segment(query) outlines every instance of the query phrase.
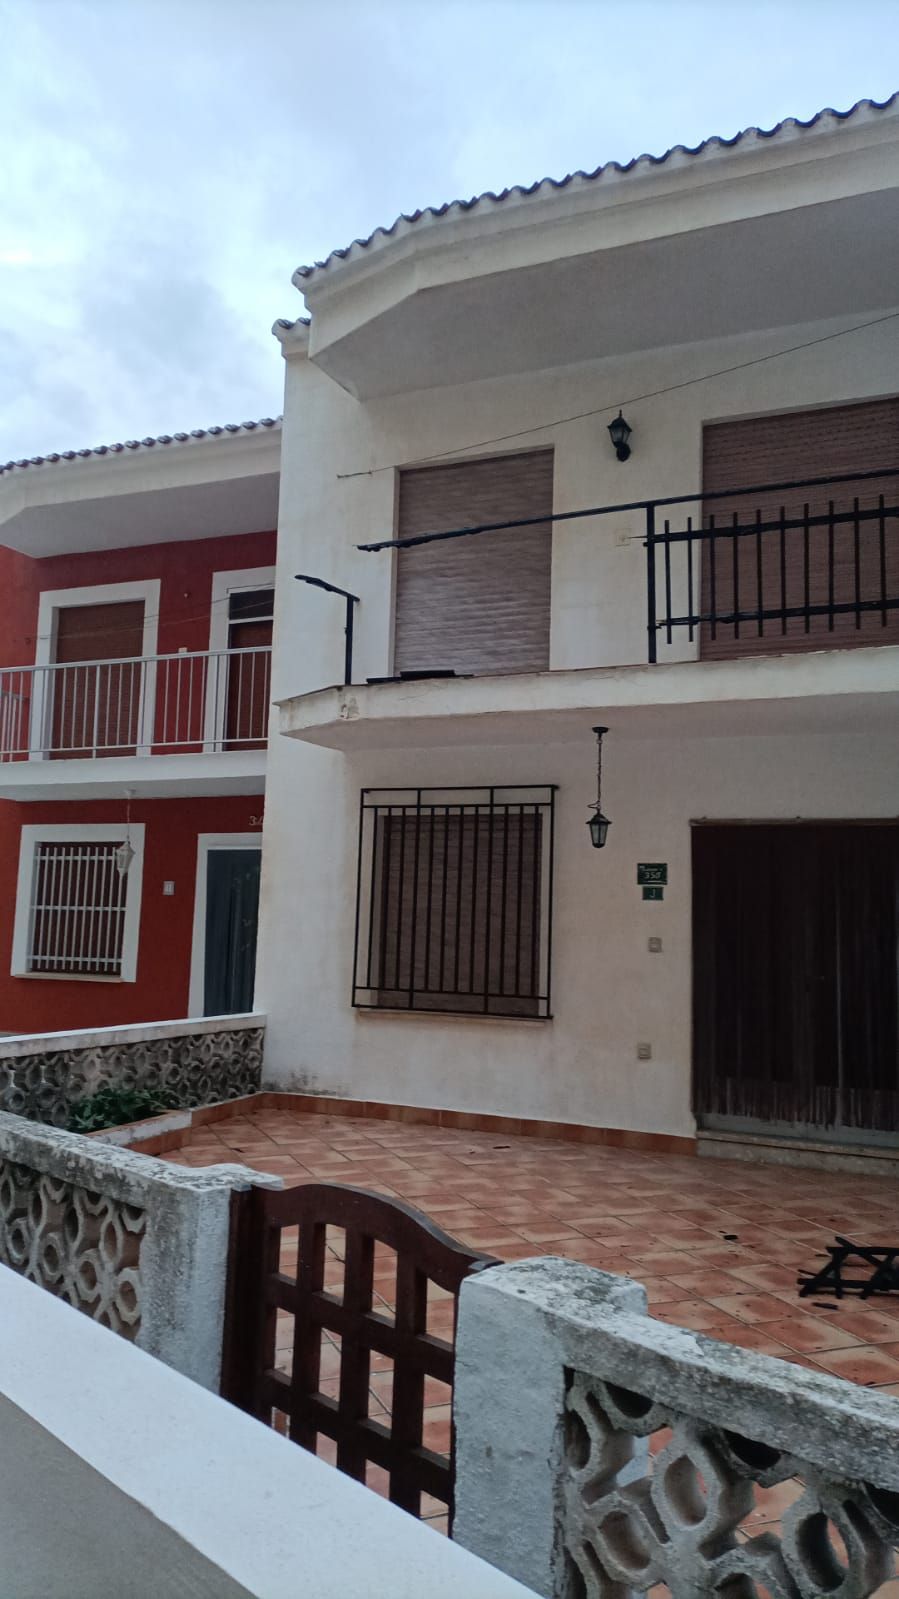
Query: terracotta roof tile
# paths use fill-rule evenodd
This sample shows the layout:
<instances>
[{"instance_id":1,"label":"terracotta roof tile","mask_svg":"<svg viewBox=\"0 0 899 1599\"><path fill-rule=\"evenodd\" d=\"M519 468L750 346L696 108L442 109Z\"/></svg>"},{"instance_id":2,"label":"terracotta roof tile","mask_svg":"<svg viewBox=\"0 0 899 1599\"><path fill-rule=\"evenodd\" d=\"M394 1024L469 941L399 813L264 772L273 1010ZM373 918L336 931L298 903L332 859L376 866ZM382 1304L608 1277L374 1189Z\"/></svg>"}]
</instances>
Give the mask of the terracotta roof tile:
<instances>
[{"instance_id":1,"label":"terracotta roof tile","mask_svg":"<svg viewBox=\"0 0 899 1599\"><path fill-rule=\"evenodd\" d=\"M171 435L166 434L76 450L71 450L15 460L0 465L0 475L77 459L116 455L163 446L181 445L206 438L255 432L279 427L282 419L278 416L246 421L240 424L232 423L194 429L189 432L180 431Z\"/></svg>"},{"instance_id":2,"label":"terracotta roof tile","mask_svg":"<svg viewBox=\"0 0 899 1599\"><path fill-rule=\"evenodd\" d=\"M808 119L786 118L767 130L752 126L729 137L713 136L692 147L677 144L660 155L643 154L623 163L612 161L598 166L591 171L578 170L559 179L545 178L526 186L516 185L497 193L492 191L464 200L457 200L403 214L388 227L378 227L370 234L332 252L322 260L298 268L293 275L295 285L301 288L308 279L346 260L355 259L375 245L417 224L438 221L450 215L461 215L482 206L497 207L511 198L526 199L542 193L564 190L572 185L591 184L611 174L627 175L635 171L661 166L675 158L696 158L712 150L730 150L747 141L769 141L787 131L803 132L814 128L827 118L840 124L862 113L877 113L893 108L899 96L899 90L881 102L864 98L843 112L827 107Z\"/></svg>"}]
</instances>

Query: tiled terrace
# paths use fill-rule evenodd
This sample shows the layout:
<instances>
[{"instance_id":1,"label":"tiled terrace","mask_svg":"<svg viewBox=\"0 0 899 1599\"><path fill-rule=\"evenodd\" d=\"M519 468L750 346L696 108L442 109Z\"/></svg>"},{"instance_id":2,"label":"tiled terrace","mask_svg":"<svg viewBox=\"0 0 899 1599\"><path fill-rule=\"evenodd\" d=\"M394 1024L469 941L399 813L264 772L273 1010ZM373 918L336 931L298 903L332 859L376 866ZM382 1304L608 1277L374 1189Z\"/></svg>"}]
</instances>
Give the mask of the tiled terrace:
<instances>
[{"instance_id":1,"label":"tiled terrace","mask_svg":"<svg viewBox=\"0 0 899 1599\"><path fill-rule=\"evenodd\" d=\"M403 1198L465 1243L506 1259L556 1253L645 1283L652 1315L723 1340L899 1395L899 1299L797 1299L796 1272L823 1263L825 1246L840 1232L863 1242L885 1243L895 1236L899 1206L891 1179L616 1150L595 1145L471 1132L275 1109L203 1126L171 1160L194 1166L232 1160L282 1176L288 1185L312 1180L345 1182ZM449 1447L449 1398L431 1385L426 1443L441 1451ZM372 1415L389 1402L390 1372L372 1373ZM792 1485L770 1490L760 1518L778 1519ZM428 1328L436 1332L450 1306L436 1304ZM334 1252L333 1282L341 1281L341 1264ZM388 1299L391 1284L387 1276L376 1283ZM335 1348L330 1379L334 1384L339 1358Z\"/></svg>"}]
</instances>

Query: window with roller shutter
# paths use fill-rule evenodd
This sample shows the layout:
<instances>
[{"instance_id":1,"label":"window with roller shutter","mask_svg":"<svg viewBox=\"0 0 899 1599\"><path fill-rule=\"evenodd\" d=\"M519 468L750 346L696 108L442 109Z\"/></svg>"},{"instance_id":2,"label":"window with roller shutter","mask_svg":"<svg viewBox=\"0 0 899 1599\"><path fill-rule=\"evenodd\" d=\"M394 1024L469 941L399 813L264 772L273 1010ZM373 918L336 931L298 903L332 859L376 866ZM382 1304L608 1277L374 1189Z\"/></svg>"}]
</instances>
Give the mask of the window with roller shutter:
<instances>
[{"instance_id":1,"label":"window with roller shutter","mask_svg":"<svg viewBox=\"0 0 899 1599\"><path fill-rule=\"evenodd\" d=\"M454 671L462 675L547 670L549 663L552 524L548 522L398 550L394 642L394 672ZM544 450L403 471L400 475L398 534L400 538L476 525L551 516L553 500L553 452Z\"/></svg>"},{"instance_id":2,"label":"window with roller shutter","mask_svg":"<svg viewBox=\"0 0 899 1599\"><path fill-rule=\"evenodd\" d=\"M732 610L735 591L743 612L847 606L834 614L787 616L701 626L702 658L720 659L762 653L828 649L899 642L899 609L880 609L879 600L899 593L899 518L896 514L897 479L870 479L705 503L705 524L721 529L768 524L764 533L739 536L736 574L731 540L715 539L715 609ZM745 486L899 468L899 398L732 421L706 426L703 441L703 485L706 495ZM709 616L712 590L709 540L703 547L703 615ZM839 520L833 527L814 519L828 517L831 503ZM778 525L782 516L790 525L782 535ZM872 608L852 609L858 599Z\"/></svg>"},{"instance_id":3,"label":"window with roller shutter","mask_svg":"<svg viewBox=\"0 0 899 1599\"><path fill-rule=\"evenodd\" d=\"M543 1018L550 1014L550 972L554 793L551 788L511 788L478 790L366 790L362 794L353 1003L363 1007Z\"/></svg>"}]
</instances>

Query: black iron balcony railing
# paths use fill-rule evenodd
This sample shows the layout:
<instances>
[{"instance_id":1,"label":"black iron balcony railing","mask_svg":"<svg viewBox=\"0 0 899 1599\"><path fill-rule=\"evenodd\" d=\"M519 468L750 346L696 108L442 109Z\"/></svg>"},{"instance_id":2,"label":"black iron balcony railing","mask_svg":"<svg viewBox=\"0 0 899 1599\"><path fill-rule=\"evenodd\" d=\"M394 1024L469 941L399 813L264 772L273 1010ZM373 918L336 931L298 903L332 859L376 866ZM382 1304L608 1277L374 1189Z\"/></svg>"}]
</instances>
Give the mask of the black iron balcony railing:
<instances>
[{"instance_id":1,"label":"black iron balcony railing","mask_svg":"<svg viewBox=\"0 0 899 1599\"><path fill-rule=\"evenodd\" d=\"M899 644L899 467L813 477L635 501L418 534L357 546L372 553L555 523L629 515L642 517L642 541L646 551L645 596L648 663L660 661L660 643L670 659L709 659L869 644ZM357 597L324 581L307 577L303 580L343 596L347 603L345 682L352 682L352 616ZM447 606L452 606L452 584L442 577ZM453 675L443 670L436 661L434 675Z\"/></svg>"},{"instance_id":2,"label":"black iron balcony railing","mask_svg":"<svg viewBox=\"0 0 899 1599\"><path fill-rule=\"evenodd\" d=\"M881 470L868 473L804 479L644 502L645 525L648 661L657 662L660 636L670 646L679 632L699 642L703 658L899 641L899 470Z\"/></svg>"}]
</instances>

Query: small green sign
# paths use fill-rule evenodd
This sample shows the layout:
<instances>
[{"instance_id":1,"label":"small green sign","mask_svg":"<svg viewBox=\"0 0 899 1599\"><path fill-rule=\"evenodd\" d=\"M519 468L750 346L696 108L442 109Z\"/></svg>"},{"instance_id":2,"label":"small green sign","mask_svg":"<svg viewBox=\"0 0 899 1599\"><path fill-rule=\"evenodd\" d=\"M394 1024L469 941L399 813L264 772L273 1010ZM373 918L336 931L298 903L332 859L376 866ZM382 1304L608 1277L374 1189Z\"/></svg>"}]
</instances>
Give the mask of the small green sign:
<instances>
[{"instance_id":1,"label":"small green sign","mask_svg":"<svg viewBox=\"0 0 899 1599\"><path fill-rule=\"evenodd\" d=\"M638 863L637 870L637 885L667 885L668 879L668 870L667 863Z\"/></svg>"},{"instance_id":2,"label":"small green sign","mask_svg":"<svg viewBox=\"0 0 899 1599\"><path fill-rule=\"evenodd\" d=\"M642 889L642 896L643 900L654 901L662 901L664 896L664 890L662 886L654 885L645 885Z\"/></svg>"}]
</instances>

